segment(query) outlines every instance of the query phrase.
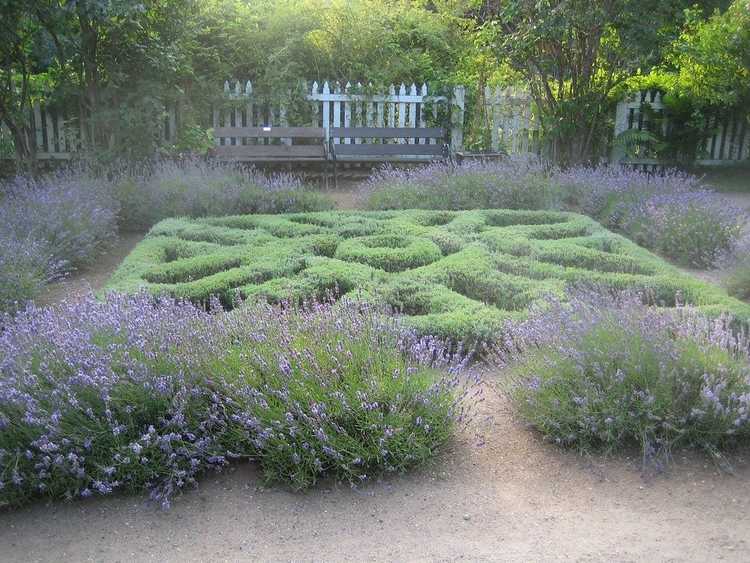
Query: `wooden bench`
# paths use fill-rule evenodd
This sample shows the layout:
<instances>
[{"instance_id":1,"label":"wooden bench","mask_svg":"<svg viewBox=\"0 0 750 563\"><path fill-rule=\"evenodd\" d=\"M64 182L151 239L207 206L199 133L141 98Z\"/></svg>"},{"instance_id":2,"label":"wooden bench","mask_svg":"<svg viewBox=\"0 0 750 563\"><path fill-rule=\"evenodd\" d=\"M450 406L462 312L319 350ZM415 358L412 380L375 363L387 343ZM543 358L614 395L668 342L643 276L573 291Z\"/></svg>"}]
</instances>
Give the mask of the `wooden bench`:
<instances>
[{"instance_id":1,"label":"wooden bench","mask_svg":"<svg viewBox=\"0 0 750 563\"><path fill-rule=\"evenodd\" d=\"M310 127L219 127L214 130L216 145L212 152L213 157L222 161L267 163L274 162L292 163L297 162L324 162L325 183L328 184L329 168L328 148L325 129ZM219 144L222 137L228 141L233 138L236 144ZM254 142L243 143L243 139ZM265 140L272 141L265 145ZM296 140L304 140L299 144Z\"/></svg>"},{"instance_id":2,"label":"wooden bench","mask_svg":"<svg viewBox=\"0 0 750 563\"><path fill-rule=\"evenodd\" d=\"M337 162L412 162L445 160L450 158L450 150L445 141L445 130L441 128L397 128L375 127L335 127L330 129L329 156L333 160L334 180L337 187ZM385 141L395 139L411 139L413 142L387 143ZM351 139L352 143L335 143L333 139ZM354 142L358 139L378 140L381 142ZM421 139L419 144L414 143L413 139Z\"/></svg>"}]
</instances>

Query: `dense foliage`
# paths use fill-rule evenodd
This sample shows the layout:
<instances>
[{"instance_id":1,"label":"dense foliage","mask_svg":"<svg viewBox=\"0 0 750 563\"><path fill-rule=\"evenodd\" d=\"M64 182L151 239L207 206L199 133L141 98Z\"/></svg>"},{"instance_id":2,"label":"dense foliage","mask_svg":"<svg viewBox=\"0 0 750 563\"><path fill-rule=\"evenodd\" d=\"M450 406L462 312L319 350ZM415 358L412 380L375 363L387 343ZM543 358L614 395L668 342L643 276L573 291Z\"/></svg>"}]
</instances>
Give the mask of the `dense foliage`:
<instances>
[{"instance_id":1,"label":"dense foliage","mask_svg":"<svg viewBox=\"0 0 750 563\"><path fill-rule=\"evenodd\" d=\"M616 297L612 295L592 297L590 293L565 304L555 303L528 322L510 329L498 358L511 368L511 395L522 417L550 440L588 452L593 450L616 451L636 444L642 449L644 460L660 462L674 447L693 446L705 448L714 455L720 448L746 441L750 436L750 344L744 334L738 335L728 317L710 320L689 308L667 311L643 305L640 296Z\"/></svg>"},{"instance_id":2,"label":"dense foliage","mask_svg":"<svg viewBox=\"0 0 750 563\"><path fill-rule=\"evenodd\" d=\"M373 175L363 190L366 206L371 209L395 209L414 208L453 210L485 208L532 209L568 209L585 213L608 227L619 230L638 243L684 265L696 267L714 267L718 259L735 248L747 219L746 214L730 205L699 181L697 177L675 171L655 175L620 167L571 167L563 170L546 167L536 160L514 158L495 163L470 163L459 166L437 164L418 169L403 170L386 168Z\"/></svg>"},{"instance_id":3,"label":"dense foliage","mask_svg":"<svg viewBox=\"0 0 750 563\"><path fill-rule=\"evenodd\" d=\"M362 190L368 208L377 210L396 209L440 209L451 210L474 209L552 209L558 207L558 191L554 190L544 166L540 161L530 158L521 157L508 159L497 163L467 163L457 167L450 164L435 163L424 167L408 169L387 167L379 170L372 175Z\"/></svg>"},{"instance_id":4,"label":"dense foliage","mask_svg":"<svg viewBox=\"0 0 750 563\"><path fill-rule=\"evenodd\" d=\"M290 91L291 102L296 101L300 80L327 80L367 84L430 83L433 92L457 82L468 87L466 145L484 148L488 131L482 100L484 86L517 86L531 93L554 160L588 161L605 153L612 105L629 80L655 69L682 84L678 89L682 105L738 107L747 89L747 7L743 0L735 0L728 10L726 0L702 0L574 2L517 0L503 3L487 0L176 0L87 0L69 1L0 0L4 25L0 31L0 116L9 134L0 139L0 148L13 148L23 162L34 163L34 125L28 118L33 101L43 100L53 110L66 109L73 118L66 134L72 144L81 141L101 159L144 159L163 151L205 150L211 105L218 104L224 80L253 80L258 101L271 92ZM180 106L176 143L168 145L161 134L166 104ZM713 8L726 9L711 15Z\"/></svg>"},{"instance_id":5,"label":"dense foliage","mask_svg":"<svg viewBox=\"0 0 750 563\"><path fill-rule=\"evenodd\" d=\"M107 189L99 182L80 171L71 171L34 179L21 176L0 186L0 312L12 310L35 297L45 284L77 268L89 264L110 247L117 235L116 218L118 205Z\"/></svg>"},{"instance_id":6,"label":"dense foliage","mask_svg":"<svg viewBox=\"0 0 750 563\"><path fill-rule=\"evenodd\" d=\"M156 294L168 294L205 304L213 294L229 307L236 295L280 301L309 299L333 291L367 301L384 302L405 315L407 324L424 334L471 343L493 339L507 320L524 318L530 306L552 293L562 297L569 286L583 282L599 282L613 288L637 287L654 292L658 302L671 306L683 299L713 314L730 309L743 319L750 319L750 307L728 297L722 290L687 276L621 236L610 233L593 220L575 214L556 212L493 210L456 212L414 210L410 211L310 213L278 215L250 215L192 220L172 219L158 223L122 264L109 283L109 289L134 293L145 287Z\"/></svg>"},{"instance_id":7,"label":"dense foliage","mask_svg":"<svg viewBox=\"0 0 750 563\"><path fill-rule=\"evenodd\" d=\"M114 182L114 194L121 206L120 223L123 229L138 231L147 229L159 221L169 217L196 217L256 213L277 213L327 210L333 208L333 202L322 194L305 188L299 178L290 174L266 175L255 169L201 160L190 160L183 162L160 161L140 174L127 173Z\"/></svg>"},{"instance_id":8,"label":"dense foliage","mask_svg":"<svg viewBox=\"0 0 750 563\"><path fill-rule=\"evenodd\" d=\"M144 294L127 297L111 295L103 302L90 298L55 309L29 309L18 314L0 334L0 348L4 351L0 364L0 505L15 506L38 496L65 499L107 494L119 490L150 490L152 498L168 506L172 496L208 469L221 468L237 458L258 460L268 480L287 483L296 488L307 488L326 475L357 483L385 471L401 471L428 459L449 437L459 414L458 374L464 368L460 357L450 355L434 339L419 339L377 311L350 304L312 304L304 309L250 305L228 313L218 310L207 312L185 303L152 299Z\"/></svg>"}]
</instances>

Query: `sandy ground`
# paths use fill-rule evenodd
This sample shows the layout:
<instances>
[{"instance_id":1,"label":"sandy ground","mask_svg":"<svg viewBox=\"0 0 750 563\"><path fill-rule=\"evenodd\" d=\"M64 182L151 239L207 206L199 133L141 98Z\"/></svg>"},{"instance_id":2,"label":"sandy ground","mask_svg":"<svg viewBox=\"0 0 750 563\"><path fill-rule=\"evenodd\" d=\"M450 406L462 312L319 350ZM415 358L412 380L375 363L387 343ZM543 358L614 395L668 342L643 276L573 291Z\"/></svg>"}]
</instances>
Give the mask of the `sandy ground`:
<instances>
[{"instance_id":1,"label":"sandy ground","mask_svg":"<svg viewBox=\"0 0 750 563\"><path fill-rule=\"evenodd\" d=\"M143 238L146 233L122 233L115 245L108 252L97 259L96 263L88 267L72 273L65 280L49 285L35 302L40 305L49 305L62 301L63 299L74 300L86 295L91 291L96 292L103 287L122 261Z\"/></svg>"},{"instance_id":2,"label":"sandy ground","mask_svg":"<svg viewBox=\"0 0 750 563\"><path fill-rule=\"evenodd\" d=\"M295 493L279 488L264 488L253 464L241 464L228 474L208 476L197 490L185 492L167 513L148 503L144 496L103 498L71 503L39 504L10 513L0 513L0 561L10 561L468 561L747 561L750 547L750 451L733 455L734 475L720 472L700 454L676 455L671 473L645 478L635 458L587 459L543 443L536 435L513 420L506 399L488 391L477 426L465 430L430 467L411 474L384 479L354 491L344 484L328 483L306 493ZM483 446L476 444L479 430L487 437Z\"/></svg>"}]
</instances>

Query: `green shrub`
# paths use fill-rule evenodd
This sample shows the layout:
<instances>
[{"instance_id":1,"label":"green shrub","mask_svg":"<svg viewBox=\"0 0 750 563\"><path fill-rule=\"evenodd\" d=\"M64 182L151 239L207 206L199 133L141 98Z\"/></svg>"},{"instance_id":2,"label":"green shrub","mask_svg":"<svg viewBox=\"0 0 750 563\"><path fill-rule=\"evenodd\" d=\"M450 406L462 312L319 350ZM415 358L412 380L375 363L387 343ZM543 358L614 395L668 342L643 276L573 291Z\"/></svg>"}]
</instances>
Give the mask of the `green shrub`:
<instances>
[{"instance_id":1,"label":"green shrub","mask_svg":"<svg viewBox=\"0 0 750 563\"><path fill-rule=\"evenodd\" d=\"M393 209L442 209L449 210L498 208L505 209L550 209L559 207L558 191L540 162L525 158L509 158L500 162L487 163L477 162L468 162L458 166L446 164L432 164L421 168L409 169L383 168L373 175L364 189L368 208L376 210Z\"/></svg>"},{"instance_id":2,"label":"green shrub","mask_svg":"<svg viewBox=\"0 0 750 563\"><path fill-rule=\"evenodd\" d=\"M326 212L273 215L247 215L198 219L168 219L156 225L119 268L107 286L111 289L136 293L143 286L153 293L177 296L205 304L213 294L229 307L238 294L245 299L263 298L275 302L289 299L301 301L334 292L355 295L361 300L383 302L405 314L406 322L420 332L471 343L493 338L507 320L523 318L531 306L550 294L563 297L568 287L582 283L595 283L616 289L637 288L650 291L657 303L669 306L685 301L713 314L730 310L740 319L750 319L750 306L729 297L723 290L682 273L621 236L610 233L587 217L563 212L498 210L453 212L412 210L371 212Z\"/></svg>"},{"instance_id":3,"label":"green shrub","mask_svg":"<svg viewBox=\"0 0 750 563\"><path fill-rule=\"evenodd\" d=\"M750 301L750 235L744 238L728 253L723 258L724 265L729 272L725 280L725 284L730 294L740 299Z\"/></svg>"},{"instance_id":4,"label":"green shrub","mask_svg":"<svg viewBox=\"0 0 750 563\"><path fill-rule=\"evenodd\" d=\"M327 196L305 189L298 178L285 174L266 176L252 169L245 169L239 166L196 160L190 160L185 162L160 162L140 175L126 175L114 182L114 192L121 205L120 220L121 228L128 230L145 230L164 218L181 216L194 217L219 216L249 213L276 213L314 211L332 209L334 204Z\"/></svg>"},{"instance_id":5,"label":"green shrub","mask_svg":"<svg viewBox=\"0 0 750 563\"><path fill-rule=\"evenodd\" d=\"M509 365L512 380L511 395L520 415L553 442L585 451L618 451L633 445L640 446L646 461L657 460L676 446L699 446L712 452L750 439L750 348L747 340L733 329L730 319L711 320L692 309L674 309L667 311L643 305L640 297L630 296L619 301L611 296L594 298L575 298L563 306L558 302L531 320L508 331L501 357L504 365ZM520 355L508 354L508 349L521 350Z\"/></svg>"},{"instance_id":6,"label":"green shrub","mask_svg":"<svg viewBox=\"0 0 750 563\"><path fill-rule=\"evenodd\" d=\"M405 470L429 459L450 436L459 416L458 377L465 363L433 339L418 339L381 311L350 302L311 304L305 308L250 305L230 311L205 311L188 304L143 295L111 295L103 302L90 297L49 310L27 309L8 322L0 336L3 352L0 386L0 507L16 506L36 497L67 499L149 489L153 499L167 506L176 491L194 484L201 473L243 458L258 461L266 479L305 489L326 476L358 484L374 475Z\"/></svg>"}]
</instances>

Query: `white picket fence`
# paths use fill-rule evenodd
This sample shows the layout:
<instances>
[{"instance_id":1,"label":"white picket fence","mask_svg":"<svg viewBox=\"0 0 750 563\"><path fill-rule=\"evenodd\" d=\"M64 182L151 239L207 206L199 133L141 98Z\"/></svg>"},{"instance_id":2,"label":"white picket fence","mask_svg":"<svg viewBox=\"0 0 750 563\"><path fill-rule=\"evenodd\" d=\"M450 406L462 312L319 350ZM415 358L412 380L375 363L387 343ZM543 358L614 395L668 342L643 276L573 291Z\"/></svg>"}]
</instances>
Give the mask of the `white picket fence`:
<instances>
[{"instance_id":1,"label":"white picket fence","mask_svg":"<svg viewBox=\"0 0 750 563\"><path fill-rule=\"evenodd\" d=\"M257 95L250 81L226 81L223 86L224 99L230 103L217 105L211 112L210 123L214 128L232 126L314 126L329 130L339 127L377 127L420 128L441 126L447 128L452 151L463 150L466 92L464 86L456 86L446 93L432 93L427 84L395 85L376 91L371 84L305 83L303 97L309 105L310 120L306 123L292 122L291 92ZM538 127L533 118L529 95L516 90L486 88L482 102L490 119L491 145L490 150L520 153L534 150L539 137ZM69 159L84 148L80 140L85 138L77 115L67 115L36 103L29 115L38 159ZM167 143L175 142L180 116L175 107L165 108L165 117L160 126L162 140ZM435 143L439 141L415 136L397 140L408 143ZM333 138L334 143L358 143L367 141L357 138ZM236 144L241 141L236 138L219 138L218 144ZM9 138L9 131L0 129L0 145Z\"/></svg>"},{"instance_id":2,"label":"white picket fence","mask_svg":"<svg viewBox=\"0 0 750 563\"><path fill-rule=\"evenodd\" d=\"M750 158L750 128L747 115L739 114L726 119L709 119L704 126L708 135L698 148L695 163L708 166L730 164ZM660 92L654 90L637 92L620 101L617 106L615 119L614 138L629 130L647 130L652 131L657 125L649 121L651 113L661 117L666 109ZM626 149L622 144L614 142L611 156L611 162L619 162L626 158ZM665 134L668 129L668 122L660 118L660 134Z\"/></svg>"},{"instance_id":3,"label":"white picket fence","mask_svg":"<svg viewBox=\"0 0 750 563\"><path fill-rule=\"evenodd\" d=\"M29 116L37 159L44 160L65 160L73 158L76 154L85 149L82 140L86 138L81 121L76 114L67 113L57 109L46 107L38 102L34 102ZM173 142L176 137L177 112L175 107L165 108L165 115L164 122L160 124L160 134L163 142ZM0 148L4 149L8 146L7 154L0 152L0 158L13 158L14 154L11 149L12 137L9 130L4 124L0 123Z\"/></svg>"},{"instance_id":4,"label":"white picket fence","mask_svg":"<svg viewBox=\"0 0 750 563\"><path fill-rule=\"evenodd\" d=\"M541 134L539 121L535 119L532 109L532 101L529 93L513 88L490 87L486 86L483 93L482 101L490 125L491 141L490 149L497 152L502 151L512 154L538 152Z\"/></svg>"},{"instance_id":5,"label":"white picket fence","mask_svg":"<svg viewBox=\"0 0 750 563\"><path fill-rule=\"evenodd\" d=\"M427 84L408 86L402 83L398 88L392 84L385 92L373 93L371 84L365 87L360 83L333 84L313 82L304 89L304 98L310 105L311 120L307 123L294 123L290 125L320 127L327 131L340 127L377 127L422 128L437 124L439 120L440 107L451 103L450 113L452 118L451 138L455 148L461 145L464 106L463 87L455 88L451 99L443 95L429 95ZM272 98L255 96L251 81L225 81L224 86L225 96L230 100L243 102L230 109L213 109L212 124L214 128L234 126L250 127L257 126L289 127L289 103L290 93ZM412 143L436 143L435 139L421 139L415 136L400 141ZM334 137L332 142L346 144L363 142L358 138L342 138ZM236 144L239 140L235 138L219 138L219 144Z\"/></svg>"}]
</instances>

